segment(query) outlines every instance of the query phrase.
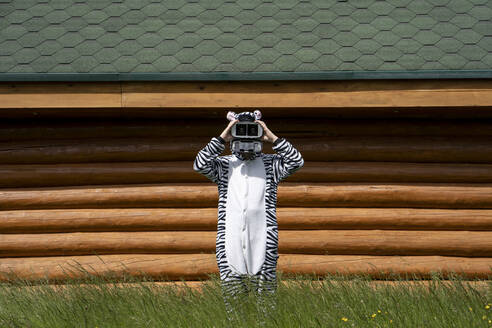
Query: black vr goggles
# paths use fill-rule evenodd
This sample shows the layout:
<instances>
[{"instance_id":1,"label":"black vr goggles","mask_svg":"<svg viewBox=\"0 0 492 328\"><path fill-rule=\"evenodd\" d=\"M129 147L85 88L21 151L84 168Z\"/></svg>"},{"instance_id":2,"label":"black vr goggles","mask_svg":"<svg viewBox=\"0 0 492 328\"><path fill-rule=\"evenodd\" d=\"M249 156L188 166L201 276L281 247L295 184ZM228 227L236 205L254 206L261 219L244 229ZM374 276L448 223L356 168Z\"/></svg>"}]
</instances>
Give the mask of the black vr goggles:
<instances>
[{"instance_id":1,"label":"black vr goggles","mask_svg":"<svg viewBox=\"0 0 492 328\"><path fill-rule=\"evenodd\" d=\"M231 130L231 134L234 138L253 139L257 139L261 138L263 134L263 130L262 126L255 122L241 122L241 121L233 125Z\"/></svg>"},{"instance_id":2,"label":"black vr goggles","mask_svg":"<svg viewBox=\"0 0 492 328\"><path fill-rule=\"evenodd\" d=\"M264 132L262 126L253 120L261 118L261 113L258 109L254 113L248 112L244 112L236 115L234 112L229 112L227 116L230 120L238 119L239 121L231 127L231 134L233 138L231 142L231 149L233 152L244 153L257 153L262 151L262 143L261 138Z\"/></svg>"}]
</instances>

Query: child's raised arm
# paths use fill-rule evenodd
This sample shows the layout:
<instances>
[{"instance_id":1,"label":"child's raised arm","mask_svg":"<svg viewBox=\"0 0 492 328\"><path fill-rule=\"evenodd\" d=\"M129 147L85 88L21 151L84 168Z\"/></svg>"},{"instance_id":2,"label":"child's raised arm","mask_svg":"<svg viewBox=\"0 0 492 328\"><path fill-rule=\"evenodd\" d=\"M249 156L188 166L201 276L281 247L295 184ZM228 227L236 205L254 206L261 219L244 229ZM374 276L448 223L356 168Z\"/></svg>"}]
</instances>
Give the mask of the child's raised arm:
<instances>
[{"instance_id":1,"label":"child's raised arm","mask_svg":"<svg viewBox=\"0 0 492 328\"><path fill-rule=\"evenodd\" d=\"M290 142L283 138L278 138L273 144L272 149L278 154L275 154L272 163L273 167L274 179L277 183L286 178L302 167L305 163L301 154Z\"/></svg>"},{"instance_id":2,"label":"child's raised arm","mask_svg":"<svg viewBox=\"0 0 492 328\"><path fill-rule=\"evenodd\" d=\"M213 137L207 145L202 149L198 153L194 161L193 166L194 171L201 173L214 182L218 184L221 174L221 168L219 160L217 158L222 152L225 148L225 142L230 140L232 137L230 134L230 128L238 121L237 120L229 122L229 124L224 130L219 137Z\"/></svg>"},{"instance_id":3,"label":"child's raised arm","mask_svg":"<svg viewBox=\"0 0 492 328\"><path fill-rule=\"evenodd\" d=\"M276 153L273 158L272 164L273 168L274 181L278 183L299 169L304 165L304 161L300 152L289 142L284 138L279 138L268 128L264 122L260 120L256 120L264 129L263 141L273 142L272 148Z\"/></svg>"}]
</instances>

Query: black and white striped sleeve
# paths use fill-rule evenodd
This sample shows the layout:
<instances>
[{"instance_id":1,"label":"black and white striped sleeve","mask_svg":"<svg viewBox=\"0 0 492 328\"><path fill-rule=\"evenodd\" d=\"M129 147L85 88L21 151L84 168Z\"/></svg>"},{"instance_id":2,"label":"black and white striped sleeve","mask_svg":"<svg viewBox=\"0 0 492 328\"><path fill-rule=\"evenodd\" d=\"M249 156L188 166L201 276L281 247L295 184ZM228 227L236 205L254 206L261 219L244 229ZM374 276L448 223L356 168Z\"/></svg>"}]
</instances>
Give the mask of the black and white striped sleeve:
<instances>
[{"instance_id":1,"label":"black and white striped sleeve","mask_svg":"<svg viewBox=\"0 0 492 328\"><path fill-rule=\"evenodd\" d=\"M304 161L302 156L300 152L289 142L283 138L278 138L273 144L272 148L276 153L273 158L273 162L272 162L274 178L275 182L277 183L286 178L293 173L299 169L304 165Z\"/></svg>"},{"instance_id":2,"label":"black and white striped sleeve","mask_svg":"<svg viewBox=\"0 0 492 328\"><path fill-rule=\"evenodd\" d=\"M219 160L217 158L220 154L225 148L225 140L219 136L220 137L213 137L209 143L202 149L198 153L194 161L193 167L194 171L201 173L214 182L218 184L220 179L220 175L221 169Z\"/></svg>"}]
</instances>

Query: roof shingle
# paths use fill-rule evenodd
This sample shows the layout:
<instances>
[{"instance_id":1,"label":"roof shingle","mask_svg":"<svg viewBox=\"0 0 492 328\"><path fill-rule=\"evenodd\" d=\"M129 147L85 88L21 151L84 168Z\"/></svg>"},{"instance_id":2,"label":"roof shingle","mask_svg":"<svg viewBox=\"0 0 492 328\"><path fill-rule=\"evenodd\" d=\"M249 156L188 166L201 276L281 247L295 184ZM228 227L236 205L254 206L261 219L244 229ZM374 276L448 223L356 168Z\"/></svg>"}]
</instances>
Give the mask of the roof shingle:
<instances>
[{"instance_id":1,"label":"roof shingle","mask_svg":"<svg viewBox=\"0 0 492 328\"><path fill-rule=\"evenodd\" d=\"M35 73L64 72L68 73L191 72L270 72L355 71L492 69L492 8L487 0L394 0L388 1L366 0L351 1L321 0L288 0L278 1L256 0L203 0L199 1L169 0L164 1L144 0L91 0L81 1L73 0L39 1L0 2L0 18L2 29L0 35L0 73L30 72Z\"/></svg>"}]
</instances>

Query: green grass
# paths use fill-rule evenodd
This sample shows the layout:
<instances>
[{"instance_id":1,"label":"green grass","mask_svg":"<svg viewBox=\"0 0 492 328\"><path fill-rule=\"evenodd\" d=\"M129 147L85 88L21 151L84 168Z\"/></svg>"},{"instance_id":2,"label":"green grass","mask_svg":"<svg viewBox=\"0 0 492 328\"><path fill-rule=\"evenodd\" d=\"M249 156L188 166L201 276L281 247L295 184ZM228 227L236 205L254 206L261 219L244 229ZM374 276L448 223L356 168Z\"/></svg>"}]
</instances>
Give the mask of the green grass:
<instances>
[{"instance_id":1,"label":"green grass","mask_svg":"<svg viewBox=\"0 0 492 328\"><path fill-rule=\"evenodd\" d=\"M150 277L135 278L125 275L123 281L138 284L140 288L121 287L107 282L116 280L110 276L98 277L90 275L81 280L69 280L69 288L56 291L48 287L49 280L38 281L39 288L24 288L32 283L18 279L0 285L0 327L92 327L257 327L260 320L255 294L246 298L240 308L241 319L228 324L219 283L216 276L200 290L167 286L150 287L142 282L152 281ZM276 309L263 321L265 327L407 327L411 328L426 327L492 327L492 285L490 281L485 289L474 288L458 275L451 276L452 285L443 284L440 274L434 274L429 287L412 287L410 283L403 282L397 286L392 285L374 289L370 284L371 277L366 276L348 277L336 275L326 277L323 284L313 284L309 277L289 278L290 284L279 284ZM100 289L82 286L78 282L98 285Z\"/></svg>"}]
</instances>

